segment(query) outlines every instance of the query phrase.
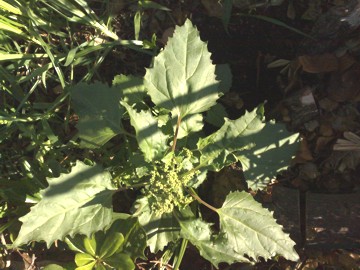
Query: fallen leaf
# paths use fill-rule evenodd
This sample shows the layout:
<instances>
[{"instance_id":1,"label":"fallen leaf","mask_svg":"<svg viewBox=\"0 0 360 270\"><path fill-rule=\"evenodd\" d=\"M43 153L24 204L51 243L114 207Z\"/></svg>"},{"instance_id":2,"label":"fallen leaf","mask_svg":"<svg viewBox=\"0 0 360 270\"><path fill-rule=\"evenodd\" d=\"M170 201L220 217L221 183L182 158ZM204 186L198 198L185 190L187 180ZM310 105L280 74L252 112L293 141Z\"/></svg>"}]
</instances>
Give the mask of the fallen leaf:
<instances>
[{"instance_id":1,"label":"fallen leaf","mask_svg":"<svg viewBox=\"0 0 360 270\"><path fill-rule=\"evenodd\" d=\"M339 102L350 101L354 100L354 98L358 96L360 92L360 66L351 69L347 71L342 74L338 73L334 73L331 77L327 90L329 98L335 101Z\"/></svg>"},{"instance_id":2,"label":"fallen leaf","mask_svg":"<svg viewBox=\"0 0 360 270\"><path fill-rule=\"evenodd\" d=\"M301 65L302 65L303 71L310 73L322 73L335 71L339 69L339 61L337 57L333 54L329 53L323 53L325 54L317 55L303 55L298 58Z\"/></svg>"},{"instance_id":3,"label":"fallen leaf","mask_svg":"<svg viewBox=\"0 0 360 270\"><path fill-rule=\"evenodd\" d=\"M301 139L299 149L292 163L294 164L303 163L310 161L314 159L308 145L307 141L305 139Z\"/></svg>"},{"instance_id":4,"label":"fallen leaf","mask_svg":"<svg viewBox=\"0 0 360 270\"><path fill-rule=\"evenodd\" d=\"M339 62L339 69L338 67L339 72L343 72L350 68L350 67L356 63L356 59L351 55L349 53L345 53L345 54L338 58Z\"/></svg>"},{"instance_id":5,"label":"fallen leaf","mask_svg":"<svg viewBox=\"0 0 360 270\"><path fill-rule=\"evenodd\" d=\"M321 122L319 129L319 134L325 137L328 137L333 136L334 132L330 124L326 122Z\"/></svg>"},{"instance_id":6,"label":"fallen leaf","mask_svg":"<svg viewBox=\"0 0 360 270\"><path fill-rule=\"evenodd\" d=\"M316 142L316 146L314 151L315 153L319 153L327 148L329 148L328 146L331 141L333 141L334 138L332 137L327 137L321 136L317 138Z\"/></svg>"},{"instance_id":7,"label":"fallen leaf","mask_svg":"<svg viewBox=\"0 0 360 270\"><path fill-rule=\"evenodd\" d=\"M322 99L318 102L320 108L328 112L335 110L339 105L339 103L333 100L328 98L329 97L326 97Z\"/></svg>"}]
</instances>

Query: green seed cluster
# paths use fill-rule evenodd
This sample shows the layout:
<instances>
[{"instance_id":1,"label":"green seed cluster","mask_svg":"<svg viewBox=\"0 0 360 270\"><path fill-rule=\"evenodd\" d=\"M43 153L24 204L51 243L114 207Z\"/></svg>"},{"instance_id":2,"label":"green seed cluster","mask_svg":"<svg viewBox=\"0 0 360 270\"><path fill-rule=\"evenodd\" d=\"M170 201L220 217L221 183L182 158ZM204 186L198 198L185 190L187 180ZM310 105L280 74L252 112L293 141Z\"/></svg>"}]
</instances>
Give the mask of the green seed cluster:
<instances>
[{"instance_id":1,"label":"green seed cluster","mask_svg":"<svg viewBox=\"0 0 360 270\"><path fill-rule=\"evenodd\" d=\"M149 192L149 199L151 211L157 215L161 215L165 213L170 213L177 207L181 208L192 202L193 198L185 193L184 188L192 179L197 172L194 170L187 171L183 165L192 158L192 152L186 148L182 152L186 157L175 157L173 154L170 159L163 160L163 164L159 162L151 173Z\"/></svg>"}]
</instances>

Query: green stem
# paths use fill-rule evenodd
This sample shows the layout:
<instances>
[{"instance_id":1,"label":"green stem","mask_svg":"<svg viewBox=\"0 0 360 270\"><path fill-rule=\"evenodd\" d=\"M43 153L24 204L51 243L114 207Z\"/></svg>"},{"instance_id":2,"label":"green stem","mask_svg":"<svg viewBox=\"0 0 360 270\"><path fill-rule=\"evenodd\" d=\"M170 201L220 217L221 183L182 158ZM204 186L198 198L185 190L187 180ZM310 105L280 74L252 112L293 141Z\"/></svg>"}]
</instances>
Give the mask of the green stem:
<instances>
[{"instance_id":1,"label":"green stem","mask_svg":"<svg viewBox=\"0 0 360 270\"><path fill-rule=\"evenodd\" d=\"M180 116L178 116L178 118L175 132L172 146L171 151L173 151L174 152L176 148L177 139L179 128L181 123L181 119L182 120Z\"/></svg>"},{"instance_id":2,"label":"green stem","mask_svg":"<svg viewBox=\"0 0 360 270\"><path fill-rule=\"evenodd\" d=\"M189 187L186 188L186 189L190 195L200 203L202 204L211 210L215 212L217 212L218 209L212 206L201 199L197 194L193 188Z\"/></svg>"},{"instance_id":3,"label":"green stem","mask_svg":"<svg viewBox=\"0 0 360 270\"><path fill-rule=\"evenodd\" d=\"M138 183L140 184L135 184L130 186L126 186L120 187L117 189L116 188L116 192L119 192L130 189L134 189L143 187L147 185L147 183Z\"/></svg>"},{"instance_id":4,"label":"green stem","mask_svg":"<svg viewBox=\"0 0 360 270\"><path fill-rule=\"evenodd\" d=\"M182 241L180 248L179 253L176 259L175 266L174 264L173 270L178 270L182 261L183 257L185 253L188 242L188 240L183 238Z\"/></svg>"}]
</instances>

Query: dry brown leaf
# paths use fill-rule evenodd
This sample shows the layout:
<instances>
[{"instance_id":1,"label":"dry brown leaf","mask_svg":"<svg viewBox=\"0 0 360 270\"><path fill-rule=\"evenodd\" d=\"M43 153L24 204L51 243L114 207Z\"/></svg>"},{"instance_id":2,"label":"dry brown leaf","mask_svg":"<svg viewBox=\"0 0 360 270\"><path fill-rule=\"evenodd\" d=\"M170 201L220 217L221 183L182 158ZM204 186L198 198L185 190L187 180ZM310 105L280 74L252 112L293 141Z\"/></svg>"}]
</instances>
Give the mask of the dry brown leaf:
<instances>
[{"instance_id":1,"label":"dry brown leaf","mask_svg":"<svg viewBox=\"0 0 360 270\"><path fill-rule=\"evenodd\" d=\"M316 143L315 149L315 153L319 153L327 148L329 148L329 143L335 138L331 137L327 137L321 136L317 138Z\"/></svg>"},{"instance_id":2,"label":"dry brown leaf","mask_svg":"<svg viewBox=\"0 0 360 270\"><path fill-rule=\"evenodd\" d=\"M321 122L319 129L319 134L325 137L329 137L334 135L334 132L330 124L325 122Z\"/></svg>"},{"instance_id":3,"label":"dry brown leaf","mask_svg":"<svg viewBox=\"0 0 360 270\"><path fill-rule=\"evenodd\" d=\"M333 100L326 97L322 99L318 102L320 108L328 112L335 110L339 105L339 103Z\"/></svg>"},{"instance_id":4,"label":"dry brown leaf","mask_svg":"<svg viewBox=\"0 0 360 270\"><path fill-rule=\"evenodd\" d=\"M335 71L339 69L339 61L337 57L333 54L329 53L324 53L326 54L318 55L303 55L298 58L301 65L302 65L303 71L310 73L319 73L330 72Z\"/></svg>"},{"instance_id":5,"label":"dry brown leaf","mask_svg":"<svg viewBox=\"0 0 360 270\"><path fill-rule=\"evenodd\" d=\"M293 164L306 163L307 161L311 161L314 159L308 145L307 141L304 139L302 139L300 143L299 149L295 157L292 162Z\"/></svg>"},{"instance_id":6,"label":"dry brown leaf","mask_svg":"<svg viewBox=\"0 0 360 270\"><path fill-rule=\"evenodd\" d=\"M356 59L351 55L347 53L345 53L345 54L338 58L339 62L339 72L343 72L350 68L350 67L356 63Z\"/></svg>"},{"instance_id":7,"label":"dry brown leaf","mask_svg":"<svg viewBox=\"0 0 360 270\"><path fill-rule=\"evenodd\" d=\"M338 73L333 74L330 80L327 90L329 98L335 101L339 102L350 101L354 100L354 98L358 96L360 92L360 67L350 69L342 74Z\"/></svg>"},{"instance_id":8,"label":"dry brown leaf","mask_svg":"<svg viewBox=\"0 0 360 270\"><path fill-rule=\"evenodd\" d=\"M338 261L341 266L342 266L346 269L359 269L360 263L359 254L357 254L343 250L338 252ZM358 258L356 260L356 256L353 255L353 254L357 255Z\"/></svg>"}]
</instances>

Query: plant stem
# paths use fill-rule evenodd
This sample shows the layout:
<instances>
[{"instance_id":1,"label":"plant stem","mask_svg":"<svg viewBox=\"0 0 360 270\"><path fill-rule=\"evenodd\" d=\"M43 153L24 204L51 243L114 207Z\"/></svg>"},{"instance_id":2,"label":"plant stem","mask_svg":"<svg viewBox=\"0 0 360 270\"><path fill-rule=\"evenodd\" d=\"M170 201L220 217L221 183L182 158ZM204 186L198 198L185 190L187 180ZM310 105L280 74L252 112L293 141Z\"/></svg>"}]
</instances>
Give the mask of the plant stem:
<instances>
[{"instance_id":1,"label":"plant stem","mask_svg":"<svg viewBox=\"0 0 360 270\"><path fill-rule=\"evenodd\" d=\"M200 203L204 205L211 210L215 212L217 212L218 209L212 206L201 199L194 190L193 188L187 187L186 189L190 195Z\"/></svg>"},{"instance_id":2,"label":"plant stem","mask_svg":"<svg viewBox=\"0 0 360 270\"><path fill-rule=\"evenodd\" d=\"M134 189L143 187L147 185L147 183L138 183L140 184L135 184L130 186L126 186L120 187L119 188L115 190L115 192L119 192L130 189Z\"/></svg>"},{"instance_id":3,"label":"plant stem","mask_svg":"<svg viewBox=\"0 0 360 270\"><path fill-rule=\"evenodd\" d=\"M174 153L176 146L178 133L181 122L181 118L179 114L178 118L175 132L172 146L171 151L173 151Z\"/></svg>"},{"instance_id":4,"label":"plant stem","mask_svg":"<svg viewBox=\"0 0 360 270\"><path fill-rule=\"evenodd\" d=\"M180 248L179 253L176 259L175 266L174 264L173 270L178 270L182 261L183 257L185 253L188 242L188 240L183 238L182 241Z\"/></svg>"}]
</instances>

